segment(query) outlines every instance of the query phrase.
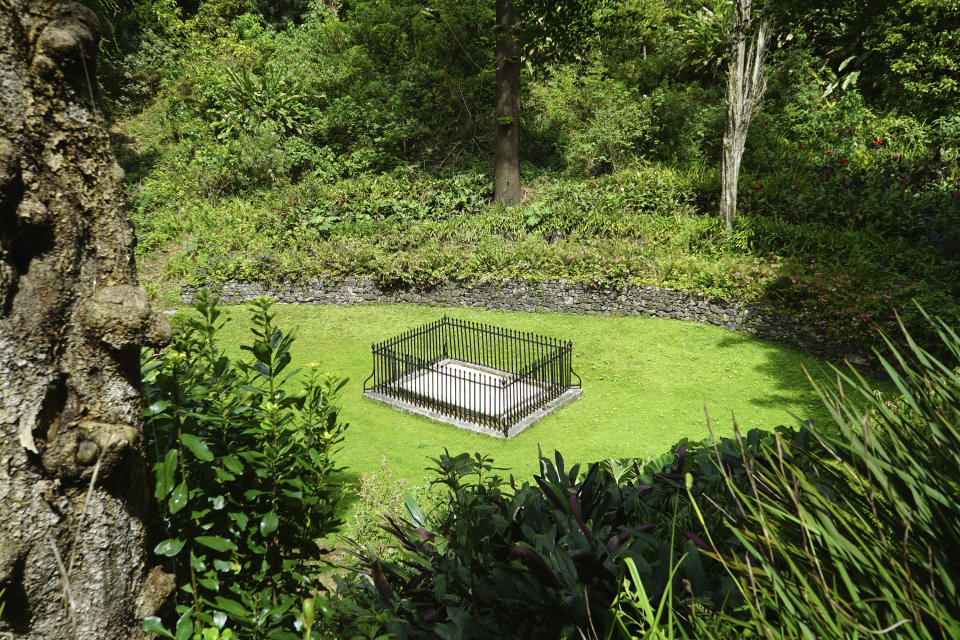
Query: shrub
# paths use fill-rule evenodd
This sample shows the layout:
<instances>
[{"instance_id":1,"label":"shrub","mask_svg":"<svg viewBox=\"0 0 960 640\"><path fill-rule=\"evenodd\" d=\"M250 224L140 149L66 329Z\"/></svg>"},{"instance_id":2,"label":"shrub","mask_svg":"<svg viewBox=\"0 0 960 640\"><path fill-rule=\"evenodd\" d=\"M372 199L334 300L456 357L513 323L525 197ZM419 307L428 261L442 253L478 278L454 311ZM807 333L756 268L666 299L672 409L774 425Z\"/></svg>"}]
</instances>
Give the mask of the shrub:
<instances>
[{"instance_id":1,"label":"shrub","mask_svg":"<svg viewBox=\"0 0 960 640\"><path fill-rule=\"evenodd\" d=\"M574 65L560 68L547 83L535 85L532 90L529 116L525 118L524 126L533 141L534 148L543 147L542 153L555 153L560 156L569 174L576 176L594 176L611 172L637 161L650 142L650 135L647 110L642 101L621 83L607 78L595 68L584 70ZM551 160L548 156L537 160Z\"/></svg>"},{"instance_id":2,"label":"shrub","mask_svg":"<svg viewBox=\"0 0 960 640\"><path fill-rule=\"evenodd\" d=\"M252 355L251 361L230 362L217 340L221 312L214 297L201 292L195 307L200 316L190 316L165 353L144 358L143 367L147 446L156 479L154 494L163 517L166 538L153 550L174 572L180 587L177 596L177 638L196 624L223 629L225 624L245 638L282 637L282 630L292 631L297 613L297 601L315 588L317 539L334 530L339 523L341 489L333 477L338 470L333 459L346 427L339 419L335 397L346 381L334 376L321 376L313 365L301 387L292 383L289 351L294 338L275 327L268 299L252 302L253 341L241 347ZM149 620L147 631L161 629L159 620Z\"/></svg>"},{"instance_id":3,"label":"shrub","mask_svg":"<svg viewBox=\"0 0 960 640\"><path fill-rule=\"evenodd\" d=\"M553 460L541 458L541 472L532 483L519 486L496 475L492 460L479 454L441 455L435 462L436 481L449 490L445 508L428 516L410 496L405 497L405 517L388 517L384 527L396 537L397 555L385 556L357 545L358 570L367 576L350 578L340 585L337 620L347 634L362 627L371 634L386 633L402 638L572 638L595 631L614 633L616 622L606 614L622 600L617 593L641 587L652 602L664 602L669 611L688 621L713 611L731 611L741 602L732 581L720 565L698 552L706 527L718 527L725 507L723 479L716 460L739 476L731 481L745 488L740 449L729 439L715 444L681 442L674 451L641 464L633 460L593 464L581 475L579 464L568 470L558 452ZM699 523L684 491L683 478L688 470L693 475L692 495L705 522ZM760 456L761 431L751 431L745 446L755 455Z\"/></svg>"}]
</instances>

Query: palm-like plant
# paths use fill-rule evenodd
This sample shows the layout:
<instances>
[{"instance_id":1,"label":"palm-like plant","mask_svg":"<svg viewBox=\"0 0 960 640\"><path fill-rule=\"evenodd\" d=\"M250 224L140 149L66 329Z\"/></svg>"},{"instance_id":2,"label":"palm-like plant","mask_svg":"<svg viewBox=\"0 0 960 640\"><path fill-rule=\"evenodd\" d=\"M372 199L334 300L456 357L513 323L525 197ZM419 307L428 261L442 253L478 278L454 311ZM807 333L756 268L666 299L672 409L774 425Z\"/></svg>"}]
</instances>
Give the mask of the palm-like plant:
<instances>
[{"instance_id":1,"label":"palm-like plant","mask_svg":"<svg viewBox=\"0 0 960 640\"><path fill-rule=\"evenodd\" d=\"M245 65L237 69L225 69L228 82L225 98L227 106L220 121L220 137L226 137L266 122L272 123L280 134L303 134L305 122L309 117L310 108L307 102L310 97L293 74L275 64L266 64L258 74Z\"/></svg>"}]
</instances>

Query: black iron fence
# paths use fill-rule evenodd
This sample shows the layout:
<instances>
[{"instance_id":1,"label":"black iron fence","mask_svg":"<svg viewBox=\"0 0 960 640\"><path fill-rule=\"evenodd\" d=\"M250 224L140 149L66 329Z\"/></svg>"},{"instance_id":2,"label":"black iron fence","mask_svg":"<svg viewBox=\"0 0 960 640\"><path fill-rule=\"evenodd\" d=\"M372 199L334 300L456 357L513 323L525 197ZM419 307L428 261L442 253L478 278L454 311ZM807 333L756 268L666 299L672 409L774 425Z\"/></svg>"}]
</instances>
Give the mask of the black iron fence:
<instances>
[{"instance_id":1,"label":"black iron fence","mask_svg":"<svg viewBox=\"0 0 960 640\"><path fill-rule=\"evenodd\" d=\"M572 342L443 316L443 318L372 345L373 371L364 383L364 391L382 394L463 420L502 431L506 436L511 427L573 387L580 387L580 378L572 369Z\"/></svg>"}]
</instances>

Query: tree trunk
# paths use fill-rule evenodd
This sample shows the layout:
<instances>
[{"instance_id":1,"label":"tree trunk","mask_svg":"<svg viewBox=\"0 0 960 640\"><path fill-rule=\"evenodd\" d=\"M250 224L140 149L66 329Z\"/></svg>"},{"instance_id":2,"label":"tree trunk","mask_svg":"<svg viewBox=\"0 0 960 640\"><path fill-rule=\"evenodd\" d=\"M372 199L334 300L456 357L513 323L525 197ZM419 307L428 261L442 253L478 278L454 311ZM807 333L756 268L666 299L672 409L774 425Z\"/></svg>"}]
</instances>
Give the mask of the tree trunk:
<instances>
[{"instance_id":1,"label":"tree trunk","mask_svg":"<svg viewBox=\"0 0 960 640\"><path fill-rule=\"evenodd\" d=\"M498 33L496 49L495 148L494 202L508 206L518 204L521 199L519 156L520 146L519 98L520 90L521 52L514 33L517 16L512 0L496 0L496 18Z\"/></svg>"},{"instance_id":2,"label":"tree trunk","mask_svg":"<svg viewBox=\"0 0 960 640\"><path fill-rule=\"evenodd\" d=\"M734 16L730 31L731 49L728 71L727 94L727 108L723 141L721 210L720 214L728 231L732 231L732 225L736 213L739 170L749 125L755 110L761 102L766 86L763 67L769 32L769 11L765 9L754 34L755 21L751 17L751 0L737 0L734 9Z\"/></svg>"},{"instance_id":3,"label":"tree trunk","mask_svg":"<svg viewBox=\"0 0 960 640\"><path fill-rule=\"evenodd\" d=\"M123 209L122 171L113 158L103 120L94 103L95 57L99 27L95 14L82 4L47 0L0 0L0 462L0 589L4 589L0 638L74 638L96 640L138 637L140 620L152 614L173 588L171 578L158 569L147 571L149 537L145 526L151 510L142 446L139 383L139 345L168 341L170 327L154 313L137 281L132 252L135 236Z\"/></svg>"}]
</instances>

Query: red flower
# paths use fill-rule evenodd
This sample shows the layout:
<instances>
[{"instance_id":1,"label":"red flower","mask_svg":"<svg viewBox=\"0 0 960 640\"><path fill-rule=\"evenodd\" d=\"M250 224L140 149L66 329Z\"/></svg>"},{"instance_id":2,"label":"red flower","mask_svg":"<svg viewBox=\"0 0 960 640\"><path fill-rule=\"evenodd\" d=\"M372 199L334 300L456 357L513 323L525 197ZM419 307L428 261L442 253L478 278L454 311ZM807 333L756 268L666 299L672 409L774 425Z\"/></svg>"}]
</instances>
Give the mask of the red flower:
<instances>
[{"instance_id":1,"label":"red flower","mask_svg":"<svg viewBox=\"0 0 960 640\"><path fill-rule=\"evenodd\" d=\"M894 160L898 160L899 159L899 155L894 155L893 158Z\"/></svg>"},{"instance_id":2,"label":"red flower","mask_svg":"<svg viewBox=\"0 0 960 640\"><path fill-rule=\"evenodd\" d=\"M958 193L954 193L954 197L956 198L960 198L960 192L956 192Z\"/></svg>"},{"instance_id":3,"label":"red flower","mask_svg":"<svg viewBox=\"0 0 960 640\"><path fill-rule=\"evenodd\" d=\"M831 154L832 152L832 150L828 150L830 149L824 151L825 154Z\"/></svg>"},{"instance_id":4,"label":"red flower","mask_svg":"<svg viewBox=\"0 0 960 640\"><path fill-rule=\"evenodd\" d=\"M592 183L588 186L591 188L595 188L595 184L593 183Z\"/></svg>"},{"instance_id":5,"label":"red flower","mask_svg":"<svg viewBox=\"0 0 960 640\"><path fill-rule=\"evenodd\" d=\"M379 211L377 210L375 210L374 215L379 215Z\"/></svg>"},{"instance_id":6,"label":"red flower","mask_svg":"<svg viewBox=\"0 0 960 640\"><path fill-rule=\"evenodd\" d=\"M756 190L760 188L760 185L758 184L754 184L753 187Z\"/></svg>"},{"instance_id":7,"label":"red flower","mask_svg":"<svg viewBox=\"0 0 960 640\"><path fill-rule=\"evenodd\" d=\"M900 179L899 177L899 181L901 184L905 182L905 179L901 177Z\"/></svg>"},{"instance_id":8,"label":"red flower","mask_svg":"<svg viewBox=\"0 0 960 640\"><path fill-rule=\"evenodd\" d=\"M801 184L801 180L799 179L797 179L796 182L797 185Z\"/></svg>"},{"instance_id":9,"label":"red flower","mask_svg":"<svg viewBox=\"0 0 960 640\"><path fill-rule=\"evenodd\" d=\"M340 204L343 204L344 203L344 199L342 198L340 198L339 201Z\"/></svg>"},{"instance_id":10,"label":"red flower","mask_svg":"<svg viewBox=\"0 0 960 640\"><path fill-rule=\"evenodd\" d=\"M294 200L290 200L290 205L294 205L295 203L295 201Z\"/></svg>"},{"instance_id":11,"label":"red flower","mask_svg":"<svg viewBox=\"0 0 960 640\"><path fill-rule=\"evenodd\" d=\"M844 158L841 158L840 160L841 164L844 164L848 161Z\"/></svg>"},{"instance_id":12,"label":"red flower","mask_svg":"<svg viewBox=\"0 0 960 640\"><path fill-rule=\"evenodd\" d=\"M798 144L797 147L798 149L802 149L803 147L803 145L802 144Z\"/></svg>"},{"instance_id":13,"label":"red flower","mask_svg":"<svg viewBox=\"0 0 960 640\"><path fill-rule=\"evenodd\" d=\"M883 141L880 139L879 139L874 142L875 145L878 145L882 144Z\"/></svg>"}]
</instances>

